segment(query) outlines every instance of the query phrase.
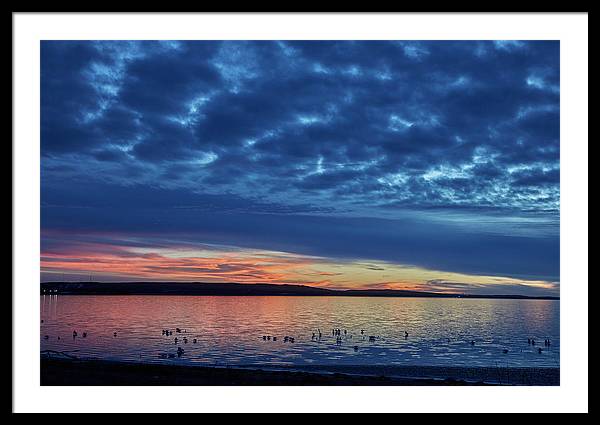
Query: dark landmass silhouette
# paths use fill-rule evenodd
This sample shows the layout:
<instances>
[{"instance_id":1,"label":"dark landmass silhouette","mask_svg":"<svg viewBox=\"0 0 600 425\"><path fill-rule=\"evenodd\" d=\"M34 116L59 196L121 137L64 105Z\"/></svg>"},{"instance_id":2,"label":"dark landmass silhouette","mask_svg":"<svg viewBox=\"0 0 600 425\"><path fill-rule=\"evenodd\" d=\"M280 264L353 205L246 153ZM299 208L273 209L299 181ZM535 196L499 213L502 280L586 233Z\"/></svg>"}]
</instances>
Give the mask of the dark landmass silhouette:
<instances>
[{"instance_id":1,"label":"dark landmass silhouette","mask_svg":"<svg viewBox=\"0 0 600 425\"><path fill-rule=\"evenodd\" d=\"M41 282L40 287L40 294L83 295L184 295L207 296L343 296L366 297L413 297L436 298L465 298L488 299L533 299L558 300L559 297L549 296L495 295L456 294L402 290L381 289L349 290L338 290L291 284L251 284L229 283L175 282Z\"/></svg>"}]
</instances>

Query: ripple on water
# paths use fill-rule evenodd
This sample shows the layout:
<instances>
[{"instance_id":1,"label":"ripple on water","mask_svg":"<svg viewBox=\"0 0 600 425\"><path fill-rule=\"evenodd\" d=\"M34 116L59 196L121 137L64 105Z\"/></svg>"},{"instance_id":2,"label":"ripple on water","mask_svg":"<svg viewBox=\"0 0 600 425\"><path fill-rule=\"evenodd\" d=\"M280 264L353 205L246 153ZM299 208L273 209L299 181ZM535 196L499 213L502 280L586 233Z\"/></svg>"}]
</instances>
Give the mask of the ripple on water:
<instances>
[{"instance_id":1,"label":"ripple on water","mask_svg":"<svg viewBox=\"0 0 600 425\"><path fill-rule=\"evenodd\" d=\"M251 297L103 296L41 296L41 350L56 350L87 357L164 363L169 362L206 364L325 365L345 364L368 365L386 364L395 365L489 366L538 367L559 367L560 340L559 333L559 301L386 298L304 297ZM160 357L176 352L178 345L186 350L182 357L172 359ZM347 331L339 344L330 331L337 328ZM179 334L161 335L161 329L175 330L176 326L186 331ZM262 335L276 336L278 341L262 341ZM321 328L322 338L316 341L310 337ZM295 337L295 343L284 342L285 335ZM542 344L549 337L553 344L548 348ZM535 338L536 346L528 345L527 338ZM72 339L72 330L77 330L79 335ZM369 335L377 336L376 341L369 341ZM409 338L404 338L404 330L409 331Z\"/></svg>"}]
</instances>

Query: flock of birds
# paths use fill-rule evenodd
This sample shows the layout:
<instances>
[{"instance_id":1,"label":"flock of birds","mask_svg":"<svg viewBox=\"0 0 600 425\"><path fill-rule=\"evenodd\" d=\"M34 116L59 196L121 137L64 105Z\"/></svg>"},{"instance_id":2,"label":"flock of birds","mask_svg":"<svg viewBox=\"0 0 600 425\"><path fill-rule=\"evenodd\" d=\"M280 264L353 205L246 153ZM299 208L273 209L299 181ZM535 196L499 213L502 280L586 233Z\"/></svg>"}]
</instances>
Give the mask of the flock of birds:
<instances>
[{"instance_id":1,"label":"flock of birds","mask_svg":"<svg viewBox=\"0 0 600 425\"><path fill-rule=\"evenodd\" d=\"M175 358L175 353L161 353L159 356L162 358ZM176 357L181 357L186 351L179 345L176 352ZM174 332L168 329L162 329L162 335L167 336L171 336ZM177 334L186 333L187 331L178 327L174 329ZM184 344L188 344L188 339L186 335L184 335L181 340ZM179 338L176 336L174 339L174 343L177 344L179 343ZM193 338L191 343L196 344L197 342L197 338Z\"/></svg>"},{"instance_id":2,"label":"flock of birds","mask_svg":"<svg viewBox=\"0 0 600 425\"><path fill-rule=\"evenodd\" d=\"M348 333L346 329L333 328L331 332L332 337L335 337L335 341L336 345L342 345L344 341L352 340L353 335ZM184 334L180 339L177 335L173 340L176 345L181 341L184 344L188 344L189 340L186 334L187 330L176 327L175 334ZM182 357L186 351L180 346L178 346L176 353L161 353L159 356L163 358L169 358ZM312 332L311 341L321 341L323 335L320 328L316 332ZM262 335L262 340L277 342L279 337L270 335ZM287 335L282 338L284 343L295 344L295 337ZM173 336L173 331L169 329L162 329L161 334L168 337ZM368 342L375 342L382 338L374 335L368 335ZM536 342L534 338L527 338L527 342L529 346L536 346ZM544 340L544 345L548 350L552 341L548 338ZM363 341L366 340L365 330L361 328L360 333ZM77 331L73 329L72 338L76 339L79 335ZM198 344L198 339L193 337L191 340L192 344ZM354 344L353 349L355 352L359 352L359 346ZM404 330L404 339L407 340L409 336L408 332ZM82 332L81 337L86 338L89 334L86 332ZM543 349L538 346L537 352L542 355ZM505 348L502 350L503 354L508 354L509 350ZM470 344L475 347L476 341L471 339ZM114 339L118 336L116 330L113 334ZM45 340L49 340L49 335L44 335ZM56 338L60 341L60 335ZM450 343L450 337L446 341ZM40 323L44 323L43 319Z\"/></svg>"},{"instance_id":3,"label":"flock of birds","mask_svg":"<svg viewBox=\"0 0 600 425\"><path fill-rule=\"evenodd\" d=\"M528 345L530 345L535 346L536 344L535 340L531 338L528 338ZM550 339L545 339L544 341L544 345L548 348L550 347L551 343ZM538 348L538 352L540 355L543 351L541 347Z\"/></svg>"},{"instance_id":4,"label":"flock of birds","mask_svg":"<svg viewBox=\"0 0 600 425\"><path fill-rule=\"evenodd\" d=\"M336 337L336 345L341 345L345 341L354 337L351 333L350 335L346 329L333 328L332 331L332 337ZM317 329L316 332L312 332L311 341L320 341L323 335L320 329ZM277 336L263 335L262 337L263 341L277 341ZM368 335L368 342L374 342L382 338L374 335ZM284 336L284 343L290 342L294 343L294 338L289 336ZM535 346L537 342L532 338L527 338L528 345ZM547 338L544 342L545 347L549 349L551 344L551 340ZM365 341L365 330L361 328L360 334ZM408 332L404 330L404 339L407 340L409 336ZM359 351L359 346L354 344L353 348L355 352ZM469 345L476 346L476 340L471 340ZM503 354L508 354L509 350L505 347L502 351ZM543 351L540 346L537 351L541 355ZM450 343L451 339L447 337L447 342Z\"/></svg>"}]
</instances>

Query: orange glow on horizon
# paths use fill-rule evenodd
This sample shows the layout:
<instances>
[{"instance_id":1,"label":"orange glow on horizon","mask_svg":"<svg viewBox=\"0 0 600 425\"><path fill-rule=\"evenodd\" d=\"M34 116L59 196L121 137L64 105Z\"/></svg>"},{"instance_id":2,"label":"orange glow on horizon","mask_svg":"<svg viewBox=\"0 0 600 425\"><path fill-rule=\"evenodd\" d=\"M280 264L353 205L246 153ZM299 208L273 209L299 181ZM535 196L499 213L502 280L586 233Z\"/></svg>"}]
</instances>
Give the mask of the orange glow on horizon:
<instances>
[{"instance_id":1,"label":"orange glow on horizon","mask_svg":"<svg viewBox=\"0 0 600 425\"><path fill-rule=\"evenodd\" d=\"M103 280L194 281L254 284L262 283L275 284L300 284L335 289L388 289L446 293L463 293L488 289L543 290L558 293L558 283L538 280L524 280L505 277L472 275L431 270L413 266L400 265L377 261L339 260L291 254L282 252L241 249L193 249L188 247L150 248L134 248L107 244L87 243L65 251L42 253L40 261L42 273L48 275L66 274L83 276L93 274Z\"/></svg>"},{"instance_id":2,"label":"orange glow on horizon","mask_svg":"<svg viewBox=\"0 0 600 425\"><path fill-rule=\"evenodd\" d=\"M77 257L63 254L43 254L41 262L42 271L47 271L95 273L136 277L147 279L178 280L200 280L204 279L244 283L275 283L289 280L291 276L285 271L309 263L305 260L288 258L246 258L227 256L223 256L215 258L187 257L173 258L154 253L123 257L118 255L89 253Z\"/></svg>"}]
</instances>

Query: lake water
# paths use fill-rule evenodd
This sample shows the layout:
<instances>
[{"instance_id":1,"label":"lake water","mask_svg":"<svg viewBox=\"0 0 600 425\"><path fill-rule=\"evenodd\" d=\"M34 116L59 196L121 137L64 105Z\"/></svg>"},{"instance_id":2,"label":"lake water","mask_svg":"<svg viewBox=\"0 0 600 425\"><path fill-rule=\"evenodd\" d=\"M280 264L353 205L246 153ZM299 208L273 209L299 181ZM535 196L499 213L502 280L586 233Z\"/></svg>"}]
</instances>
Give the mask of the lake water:
<instances>
[{"instance_id":1,"label":"lake water","mask_svg":"<svg viewBox=\"0 0 600 425\"><path fill-rule=\"evenodd\" d=\"M413 366L559 367L560 338L559 333L559 301L539 300L495 300L473 299L330 297L103 296L43 295L40 300L42 322L40 336L41 350L56 350L80 357L165 363L234 366L260 365L269 366L309 366L360 365ZM185 350L181 357L169 358L179 346ZM331 334L334 328L342 329L341 340ZM161 335L163 328L173 330L172 336ZM284 336L294 337L295 343L284 342ZM551 338L551 347L544 347L545 338ZM277 337L277 341L262 339L266 335ZM536 340L536 346L528 345L528 337ZM311 338L321 329L322 338ZM79 334L76 338L71 337L74 330ZM375 341L370 341L368 336L376 336Z\"/></svg>"}]
</instances>

